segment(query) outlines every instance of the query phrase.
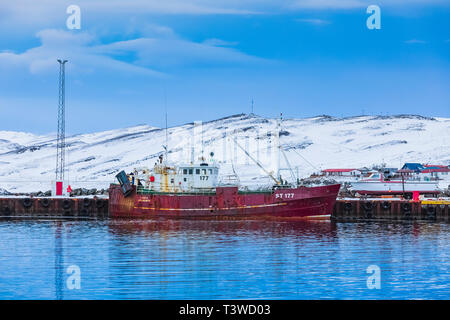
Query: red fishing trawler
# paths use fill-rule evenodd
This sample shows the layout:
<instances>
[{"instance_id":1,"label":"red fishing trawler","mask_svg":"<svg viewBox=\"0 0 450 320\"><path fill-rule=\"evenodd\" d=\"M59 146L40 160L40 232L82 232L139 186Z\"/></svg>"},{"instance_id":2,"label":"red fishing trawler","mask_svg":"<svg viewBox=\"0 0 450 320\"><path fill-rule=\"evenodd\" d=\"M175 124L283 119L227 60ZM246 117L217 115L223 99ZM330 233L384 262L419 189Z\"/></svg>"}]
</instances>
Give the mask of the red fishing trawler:
<instances>
[{"instance_id":1,"label":"red fishing trawler","mask_svg":"<svg viewBox=\"0 0 450 320\"><path fill-rule=\"evenodd\" d=\"M278 219L283 218L296 219L329 217L333 209L340 188L340 184L312 187L299 186L298 176L296 186L290 185L280 177L280 152L287 158L280 144L281 118L276 136L278 143L278 173L276 177L264 168L260 162L252 157L237 141L235 136L234 143L274 181L273 187L262 191L239 190L239 180L235 172L232 179L218 182L219 167L213 159L214 153L210 152L211 158L208 162L202 155L199 162L194 162L192 149L190 163L185 165L169 165L167 161L167 140L165 147L165 158L161 155L152 170L145 168L138 168L128 175L123 171L116 175L120 184L111 184L109 191L109 211L111 217L128 217L151 218L167 217L172 218L197 218L214 219L247 218Z\"/></svg>"},{"instance_id":2,"label":"red fishing trawler","mask_svg":"<svg viewBox=\"0 0 450 320\"><path fill-rule=\"evenodd\" d=\"M163 162L161 156L159 161L152 170L144 169L136 169L129 175L122 171L116 176L121 184L111 184L109 192L109 208L111 217L128 217L151 218L163 217L178 218L261 218L265 219L282 218L320 218L328 217L332 212L340 186L340 184L314 187L297 186L293 187L279 183L269 190L259 191L240 191L237 185L222 185L217 183L219 167L214 163L201 162L178 166L170 166Z\"/></svg>"}]
</instances>

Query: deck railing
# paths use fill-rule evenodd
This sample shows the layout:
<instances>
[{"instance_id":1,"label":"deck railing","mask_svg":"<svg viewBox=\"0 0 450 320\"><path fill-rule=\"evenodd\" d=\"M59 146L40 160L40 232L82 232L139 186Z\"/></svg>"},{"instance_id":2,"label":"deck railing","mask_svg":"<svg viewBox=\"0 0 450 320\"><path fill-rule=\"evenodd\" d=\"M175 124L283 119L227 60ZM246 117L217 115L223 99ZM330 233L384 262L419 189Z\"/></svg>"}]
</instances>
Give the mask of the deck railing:
<instances>
[{"instance_id":1,"label":"deck railing","mask_svg":"<svg viewBox=\"0 0 450 320\"><path fill-rule=\"evenodd\" d=\"M150 189L143 187L137 187L137 193L140 194L147 194L168 195L172 195L176 194L181 195L216 195L216 189L204 190L198 190L185 192L183 191L173 192L175 191L165 191ZM246 190L238 190L238 194L256 194L254 193L261 194L271 194L274 192L271 190L258 190L254 191Z\"/></svg>"}]
</instances>

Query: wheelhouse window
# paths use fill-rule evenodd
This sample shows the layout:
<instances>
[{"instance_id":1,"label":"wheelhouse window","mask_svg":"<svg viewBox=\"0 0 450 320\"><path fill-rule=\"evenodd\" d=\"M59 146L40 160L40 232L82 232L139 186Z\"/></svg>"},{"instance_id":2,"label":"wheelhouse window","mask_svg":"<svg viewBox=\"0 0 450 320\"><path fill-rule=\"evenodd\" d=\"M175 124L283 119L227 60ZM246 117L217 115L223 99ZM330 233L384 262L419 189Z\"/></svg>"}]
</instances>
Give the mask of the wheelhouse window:
<instances>
[{"instance_id":1,"label":"wheelhouse window","mask_svg":"<svg viewBox=\"0 0 450 320\"><path fill-rule=\"evenodd\" d=\"M186 175L188 170L187 169L183 169L183 174Z\"/></svg>"},{"instance_id":2,"label":"wheelhouse window","mask_svg":"<svg viewBox=\"0 0 450 320\"><path fill-rule=\"evenodd\" d=\"M206 169L202 169L202 174L204 175L208 174L207 173Z\"/></svg>"},{"instance_id":3,"label":"wheelhouse window","mask_svg":"<svg viewBox=\"0 0 450 320\"><path fill-rule=\"evenodd\" d=\"M200 169L196 169L196 174L200 174Z\"/></svg>"},{"instance_id":4,"label":"wheelhouse window","mask_svg":"<svg viewBox=\"0 0 450 320\"><path fill-rule=\"evenodd\" d=\"M193 173L193 169L189 169L189 174L192 175Z\"/></svg>"}]
</instances>

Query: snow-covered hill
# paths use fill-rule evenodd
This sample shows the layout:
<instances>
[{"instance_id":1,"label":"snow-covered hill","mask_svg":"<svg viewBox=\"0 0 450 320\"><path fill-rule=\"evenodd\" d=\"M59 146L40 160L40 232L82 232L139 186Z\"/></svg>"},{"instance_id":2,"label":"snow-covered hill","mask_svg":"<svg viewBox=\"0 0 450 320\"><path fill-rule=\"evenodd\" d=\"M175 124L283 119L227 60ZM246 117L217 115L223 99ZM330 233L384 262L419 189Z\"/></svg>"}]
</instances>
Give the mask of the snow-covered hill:
<instances>
[{"instance_id":1,"label":"snow-covered hill","mask_svg":"<svg viewBox=\"0 0 450 320\"><path fill-rule=\"evenodd\" d=\"M450 118L431 118L409 115L394 116L363 116L344 118L336 118L325 116L303 119L285 119L282 125L281 144L292 167L297 167L302 178L322 169L370 166L383 163L393 167L399 167L405 162L417 162L450 165ZM242 184L252 186L271 183L263 172L235 144L232 137L236 136L238 143L269 170L275 170L277 164L276 139L274 133L277 129L277 119L242 114L203 123L202 127L195 128L193 123L168 128L169 160L175 162L188 162L191 157L191 140L196 145L195 158L201 155L202 143L205 157L214 151L214 159L220 163L222 174L231 174L233 164ZM66 138L68 149L66 159L67 175L72 187L104 188L113 181L116 173L123 169L130 172L134 167L152 166L163 150L166 135L164 129L143 125L133 127L88 134L75 135ZM54 135L36 135L29 133L0 131L0 187L11 192L26 192L50 189L50 182L55 178L56 140ZM283 171L284 178L290 179L290 172ZM283 155L280 166L287 167ZM195 129L196 133L195 139L190 138Z\"/></svg>"}]
</instances>

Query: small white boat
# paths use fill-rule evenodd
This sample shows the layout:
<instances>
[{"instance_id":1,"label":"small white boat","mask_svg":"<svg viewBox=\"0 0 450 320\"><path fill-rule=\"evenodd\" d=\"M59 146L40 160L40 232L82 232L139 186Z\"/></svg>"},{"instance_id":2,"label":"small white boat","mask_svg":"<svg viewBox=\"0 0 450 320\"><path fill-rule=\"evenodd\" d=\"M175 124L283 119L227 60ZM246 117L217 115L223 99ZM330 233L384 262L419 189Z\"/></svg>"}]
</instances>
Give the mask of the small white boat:
<instances>
[{"instance_id":1,"label":"small white boat","mask_svg":"<svg viewBox=\"0 0 450 320\"><path fill-rule=\"evenodd\" d=\"M438 181L427 181L417 180L405 177L396 177L389 179L385 179L383 173L373 173L368 178L359 180L351 183L351 191L352 190L361 194L401 194L417 192L421 194L436 194L440 193L440 189L438 187Z\"/></svg>"}]
</instances>

